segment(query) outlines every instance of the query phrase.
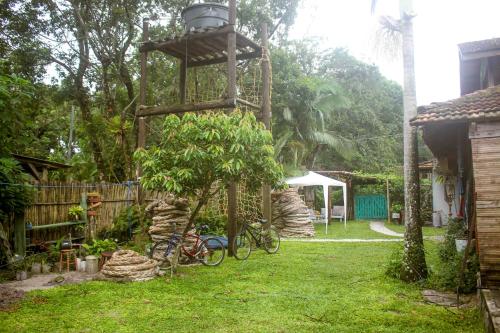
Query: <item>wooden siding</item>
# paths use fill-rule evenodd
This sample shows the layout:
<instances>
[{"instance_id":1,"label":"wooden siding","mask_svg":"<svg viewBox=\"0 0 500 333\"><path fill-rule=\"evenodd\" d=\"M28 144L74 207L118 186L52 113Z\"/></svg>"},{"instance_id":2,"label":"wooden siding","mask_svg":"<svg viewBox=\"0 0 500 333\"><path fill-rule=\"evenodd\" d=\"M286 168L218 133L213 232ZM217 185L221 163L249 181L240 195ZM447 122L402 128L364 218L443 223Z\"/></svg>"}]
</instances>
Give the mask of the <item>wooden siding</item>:
<instances>
[{"instance_id":1,"label":"wooden siding","mask_svg":"<svg viewBox=\"0 0 500 333\"><path fill-rule=\"evenodd\" d=\"M477 242L478 242L481 277L482 283L488 287L496 287L500 286L500 122L486 123L472 124L470 130L475 186L477 197L476 207L477 213Z\"/></svg>"}]
</instances>

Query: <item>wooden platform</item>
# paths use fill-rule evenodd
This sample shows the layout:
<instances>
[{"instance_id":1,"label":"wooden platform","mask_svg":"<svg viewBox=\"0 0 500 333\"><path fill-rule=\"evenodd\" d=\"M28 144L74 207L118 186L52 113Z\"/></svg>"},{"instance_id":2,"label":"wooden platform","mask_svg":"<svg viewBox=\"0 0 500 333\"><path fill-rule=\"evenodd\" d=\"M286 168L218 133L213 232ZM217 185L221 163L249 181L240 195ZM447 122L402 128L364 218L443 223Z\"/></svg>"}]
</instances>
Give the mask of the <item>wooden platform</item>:
<instances>
[{"instance_id":1,"label":"wooden platform","mask_svg":"<svg viewBox=\"0 0 500 333\"><path fill-rule=\"evenodd\" d=\"M187 61L187 67L203 66L227 62L227 50L228 46L227 33L235 32L236 36L236 59L241 60L257 58L262 56L262 47L235 30L231 24L226 26L191 32L169 39L143 42L138 51L143 52L160 51L175 57Z\"/></svg>"}]
</instances>

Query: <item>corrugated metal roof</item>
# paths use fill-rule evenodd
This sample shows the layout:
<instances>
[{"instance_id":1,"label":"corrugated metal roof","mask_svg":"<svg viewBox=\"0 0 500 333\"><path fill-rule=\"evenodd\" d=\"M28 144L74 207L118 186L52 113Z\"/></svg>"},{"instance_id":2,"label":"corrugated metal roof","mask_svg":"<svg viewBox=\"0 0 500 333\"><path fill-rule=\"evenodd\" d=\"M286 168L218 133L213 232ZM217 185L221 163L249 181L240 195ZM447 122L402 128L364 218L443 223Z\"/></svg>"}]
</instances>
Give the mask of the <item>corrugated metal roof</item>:
<instances>
[{"instance_id":1,"label":"corrugated metal roof","mask_svg":"<svg viewBox=\"0 0 500 333\"><path fill-rule=\"evenodd\" d=\"M463 122L496 119L500 119L500 85L477 91L473 93L465 95L459 98L443 102L432 103L426 106L422 106L418 107L418 115L410 121L411 125L415 126L441 122Z\"/></svg>"}]
</instances>

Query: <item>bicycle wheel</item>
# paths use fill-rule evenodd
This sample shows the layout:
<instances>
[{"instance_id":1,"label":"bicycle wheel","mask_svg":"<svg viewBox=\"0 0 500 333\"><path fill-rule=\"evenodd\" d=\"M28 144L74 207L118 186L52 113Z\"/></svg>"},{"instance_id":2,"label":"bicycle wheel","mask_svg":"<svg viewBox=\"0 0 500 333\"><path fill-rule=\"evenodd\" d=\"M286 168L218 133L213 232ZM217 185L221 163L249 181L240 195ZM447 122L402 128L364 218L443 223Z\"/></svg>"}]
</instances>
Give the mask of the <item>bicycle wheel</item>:
<instances>
[{"instance_id":1,"label":"bicycle wheel","mask_svg":"<svg viewBox=\"0 0 500 333\"><path fill-rule=\"evenodd\" d=\"M223 260L225 256L225 250L223 242L216 238L210 237L203 240L200 244L197 252L196 259L200 261L203 265L210 266L216 266L220 264Z\"/></svg>"},{"instance_id":2,"label":"bicycle wheel","mask_svg":"<svg viewBox=\"0 0 500 333\"><path fill-rule=\"evenodd\" d=\"M280 243L280 237L278 232L272 225L269 229L265 230L262 231L262 236L263 244L264 248L267 253L272 254L276 253L279 249Z\"/></svg>"},{"instance_id":3,"label":"bicycle wheel","mask_svg":"<svg viewBox=\"0 0 500 333\"><path fill-rule=\"evenodd\" d=\"M154 259L160 261L166 261L174 248L175 248L175 244L173 243L169 240L165 240L155 244L150 250L148 254L149 259Z\"/></svg>"},{"instance_id":4,"label":"bicycle wheel","mask_svg":"<svg viewBox=\"0 0 500 333\"><path fill-rule=\"evenodd\" d=\"M232 250L233 248L233 253L236 259L241 260L246 260L249 256L251 252L252 248L251 249L252 244L251 240L247 233L240 233L233 239Z\"/></svg>"}]
</instances>

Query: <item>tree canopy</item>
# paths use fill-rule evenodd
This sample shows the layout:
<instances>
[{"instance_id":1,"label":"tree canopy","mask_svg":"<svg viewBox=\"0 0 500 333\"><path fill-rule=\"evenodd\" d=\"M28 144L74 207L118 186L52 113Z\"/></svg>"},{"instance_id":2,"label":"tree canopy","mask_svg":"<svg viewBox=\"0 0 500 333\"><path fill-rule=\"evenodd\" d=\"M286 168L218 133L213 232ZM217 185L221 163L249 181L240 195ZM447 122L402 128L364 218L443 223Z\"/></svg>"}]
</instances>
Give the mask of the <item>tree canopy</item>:
<instances>
[{"instance_id":1,"label":"tree canopy","mask_svg":"<svg viewBox=\"0 0 500 333\"><path fill-rule=\"evenodd\" d=\"M66 163L76 166L68 171L50 174L52 178L92 181L124 181L134 178L133 153L136 147L136 130L135 111L137 106L139 69L137 45L141 37L142 18L151 17L150 38L164 38L182 32L180 12L195 1L165 0L149 2L130 0L111 1L51 0L27 1L11 0L2 2L0 12L2 16L0 34L0 120L3 126L0 135L4 143L0 154L19 153ZM297 14L298 0L238 0L238 29L254 39L258 39L260 22L267 21L271 35L273 136L276 159L283 163L288 174L307 168L357 170L368 172L384 172L402 163L401 127L402 113L402 94L400 86L384 78L375 66L361 62L342 49L322 51L313 40L288 41L287 32ZM148 105L178 103L178 63L174 59L152 52L148 69ZM187 84L190 90L195 91L194 98L206 87L219 96L225 93L225 66L191 69ZM147 145L160 144L163 125L162 119L153 119L148 124ZM258 72L258 63L238 62L238 74ZM74 134L70 142L70 128ZM72 122L72 109L76 116Z\"/></svg>"}]
</instances>

